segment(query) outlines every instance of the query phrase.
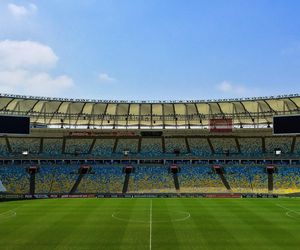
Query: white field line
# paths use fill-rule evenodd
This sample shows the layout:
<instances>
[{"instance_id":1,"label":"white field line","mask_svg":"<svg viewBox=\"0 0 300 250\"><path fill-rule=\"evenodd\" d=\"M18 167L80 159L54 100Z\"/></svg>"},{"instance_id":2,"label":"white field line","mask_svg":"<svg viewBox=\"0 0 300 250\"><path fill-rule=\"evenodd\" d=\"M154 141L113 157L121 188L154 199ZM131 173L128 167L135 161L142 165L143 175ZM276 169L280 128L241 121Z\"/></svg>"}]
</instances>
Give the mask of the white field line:
<instances>
[{"instance_id":1,"label":"white field line","mask_svg":"<svg viewBox=\"0 0 300 250\"><path fill-rule=\"evenodd\" d=\"M276 204L277 206L283 209L288 210L285 214L289 217L297 219L300 217L296 217L290 214L291 212L296 214L300 215L300 212L296 211L286 207L279 204Z\"/></svg>"},{"instance_id":2,"label":"white field line","mask_svg":"<svg viewBox=\"0 0 300 250\"><path fill-rule=\"evenodd\" d=\"M149 243L149 249L151 250L152 248L152 200L151 198L150 205L150 222L149 220L150 228L150 233L149 238L150 236Z\"/></svg>"},{"instance_id":3,"label":"white field line","mask_svg":"<svg viewBox=\"0 0 300 250\"><path fill-rule=\"evenodd\" d=\"M175 210L172 212L177 212L178 214L182 214L186 216L181 218L169 220L153 220L152 218L152 224L155 223L160 223L177 222L181 222L187 220L191 217L190 213L181 211L177 211ZM127 222L140 223L144 223L148 224L149 220L130 219L126 219L126 218L119 217L120 212L116 212L112 214L112 218L113 218L120 221ZM144 210L137 210L140 211L146 211ZM157 210L160 211L166 211L164 210ZM149 211L149 209L146 210Z\"/></svg>"},{"instance_id":4,"label":"white field line","mask_svg":"<svg viewBox=\"0 0 300 250\"><path fill-rule=\"evenodd\" d=\"M17 215L16 214L16 212L12 210L7 210L9 211L6 211L2 213L0 213L0 217L3 216L5 217L6 215L11 216Z\"/></svg>"},{"instance_id":5,"label":"white field line","mask_svg":"<svg viewBox=\"0 0 300 250\"><path fill-rule=\"evenodd\" d=\"M300 214L300 212L296 211L286 207L279 204L275 204L278 206L291 212L293 212L297 214Z\"/></svg>"},{"instance_id":6,"label":"white field line","mask_svg":"<svg viewBox=\"0 0 300 250\"><path fill-rule=\"evenodd\" d=\"M4 212L0 213L0 219L3 219L13 217L17 215L16 211L14 210L18 210L20 208L25 206L26 205L21 205L21 206L8 210Z\"/></svg>"}]
</instances>

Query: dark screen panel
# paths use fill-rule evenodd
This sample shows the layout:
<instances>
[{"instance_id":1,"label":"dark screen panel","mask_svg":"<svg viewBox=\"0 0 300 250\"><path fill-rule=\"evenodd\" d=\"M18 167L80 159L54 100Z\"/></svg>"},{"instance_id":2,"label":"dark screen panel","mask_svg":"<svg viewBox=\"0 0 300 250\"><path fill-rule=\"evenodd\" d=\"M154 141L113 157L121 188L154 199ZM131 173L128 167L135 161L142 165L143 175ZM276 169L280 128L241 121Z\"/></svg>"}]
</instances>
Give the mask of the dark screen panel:
<instances>
[{"instance_id":1,"label":"dark screen panel","mask_svg":"<svg viewBox=\"0 0 300 250\"><path fill-rule=\"evenodd\" d=\"M146 137L158 137L162 136L162 131L142 131L141 134L141 136Z\"/></svg>"},{"instance_id":2,"label":"dark screen panel","mask_svg":"<svg viewBox=\"0 0 300 250\"><path fill-rule=\"evenodd\" d=\"M273 130L274 134L300 134L300 115L296 115L298 116L278 116L273 118Z\"/></svg>"},{"instance_id":3,"label":"dark screen panel","mask_svg":"<svg viewBox=\"0 0 300 250\"><path fill-rule=\"evenodd\" d=\"M30 132L30 119L29 117L9 116L0 116L0 134L29 134Z\"/></svg>"}]
</instances>

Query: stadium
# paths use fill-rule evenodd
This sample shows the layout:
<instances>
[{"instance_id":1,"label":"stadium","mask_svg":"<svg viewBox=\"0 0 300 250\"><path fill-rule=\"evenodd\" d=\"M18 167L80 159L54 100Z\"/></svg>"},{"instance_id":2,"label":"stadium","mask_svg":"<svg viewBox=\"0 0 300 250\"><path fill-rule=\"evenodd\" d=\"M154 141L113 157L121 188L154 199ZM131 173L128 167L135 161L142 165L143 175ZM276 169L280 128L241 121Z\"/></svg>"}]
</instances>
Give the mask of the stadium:
<instances>
[{"instance_id":1,"label":"stadium","mask_svg":"<svg viewBox=\"0 0 300 250\"><path fill-rule=\"evenodd\" d=\"M253 249L252 243L254 238L258 249L297 249L300 243L298 237L300 213L297 209L298 199L290 199L300 194L300 98L299 94L256 98L182 101L117 101L39 97L2 94L0 98L1 129L0 146L0 188L2 201L0 214L1 249L125 249Z\"/></svg>"},{"instance_id":2,"label":"stadium","mask_svg":"<svg viewBox=\"0 0 300 250\"><path fill-rule=\"evenodd\" d=\"M226 1L172 0L55 0L49 1L27 0L0 0L0 250L281 250L300 250L300 59L300 1L286 0L230 0Z\"/></svg>"}]
</instances>

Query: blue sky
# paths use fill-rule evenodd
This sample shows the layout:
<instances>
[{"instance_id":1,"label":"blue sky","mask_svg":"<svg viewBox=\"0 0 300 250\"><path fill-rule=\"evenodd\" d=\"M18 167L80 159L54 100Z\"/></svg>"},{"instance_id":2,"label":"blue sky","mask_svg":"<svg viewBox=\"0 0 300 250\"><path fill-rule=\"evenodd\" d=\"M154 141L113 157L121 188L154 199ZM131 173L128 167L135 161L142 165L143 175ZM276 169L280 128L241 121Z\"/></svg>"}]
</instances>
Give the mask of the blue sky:
<instances>
[{"instance_id":1,"label":"blue sky","mask_svg":"<svg viewBox=\"0 0 300 250\"><path fill-rule=\"evenodd\" d=\"M35 0L30 1L16 0L0 0L0 92L18 94L82 98L136 100L202 99L259 96L300 93L300 1L288 0L277 1L253 0L186 1L172 0L117 0L113 1L89 0Z\"/></svg>"}]
</instances>

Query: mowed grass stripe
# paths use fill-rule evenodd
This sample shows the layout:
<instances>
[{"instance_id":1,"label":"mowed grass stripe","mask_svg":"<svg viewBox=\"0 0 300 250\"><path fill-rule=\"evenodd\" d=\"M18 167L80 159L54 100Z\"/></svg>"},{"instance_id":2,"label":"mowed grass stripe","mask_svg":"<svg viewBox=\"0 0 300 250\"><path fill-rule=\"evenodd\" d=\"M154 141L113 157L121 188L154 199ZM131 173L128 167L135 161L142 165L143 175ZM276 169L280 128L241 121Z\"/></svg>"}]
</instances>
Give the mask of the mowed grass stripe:
<instances>
[{"instance_id":1,"label":"mowed grass stripe","mask_svg":"<svg viewBox=\"0 0 300 250\"><path fill-rule=\"evenodd\" d=\"M287 217L285 210L277 206L278 203L290 209L300 212L299 199L181 199L152 199L152 249L273 249L298 249L300 244L300 219ZM0 213L16 209L16 216L5 219L0 219L0 249L125 249L149 249L149 219L150 199L54 199L52 200L36 200L0 203ZM175 222L176 216L182 216L175 211L189 212L191 217L183 221ZM112 213L120 212L125 221L120 221L113 218ZM137 219L143 222L136 222Z\"/></svg>"},{"instance_id":2,"label":"mowed grass stripe","mask_svg":"<svg viewBox=\"0 0 300 250\"><path fill-rule=\"evenodd\" d=\"M38 210L33 211L33 215L38 215L33 217L32 226L27 230L35 231L31 228L38 224L39 224L37 232L28 238L28 232L25 232L26 238L26 246L34 245L38 248L43 249L47 248L52 249L59 248L62 246L69 248L75 247L80 248L82 240L81 236L86 240L83 246L92 246L88 240L94 238L92 234L95 226L98 225L97 221L97 217L91 215L96 207L83 200L77 200L75 203L68 199L65 204L60 201L62 200L54 200L53 204L51 199L48 201L52 204L48 204L43 207L38 207ZM88 232L84 226L85 222L92 216L91 220L88 227ZM87 232L90 235L87 238ZM43 214L43 216L39 216L39 214Z\"/></svg>"},{"instance_id":3,"label":"mowed grass stripe","mask_svg":"<svg viewBox=\"0 0 300 250\"><path fill-rule=\"evenodd\" d=\"M202 247L203 243L202 238L197 235L198 234L192 233L192 234L189 232L196 232L197 228L194 222L194 220L193 216L194 212L190 207L189 202L192 200L180 199L173 199L169 201L166 201L166 205L170 214L175 211L180 211L186 213L186 212L190 214L190 215L191 216L184 220L180 221L171 221L174 232L176 236L176 249L182 249L183 247L187 249L199 249L199 242L201 242L200 244Z\"/></svg>"},{"instance_id":4,"label":"mowed grass stripe","mask_svg":"<svg viewBox=\"0 0 300 250\"><path fill-rule=\"evenodd\" d=\"M128 222L116 220L118 224L123 225L121 224L126 224L125 230L122 236L121 235L122 240L117 249L149 249L149 205L150 199L132 199L124 200L120 199L124 203L126 203L126 206L123 206L123 210L119 210L120 213L119 216L124 219L128 221Z\"/></svg>"},{"instance_id":5,"label":"mowed grass stripe","mask_svg":"<svg viewBox=\"0 0 300 250\"><path fill-rule=\"evenodd\" d=\"M262 242L265 242L265 249L283 249L288 246L292 247L296 247L295 243L298 241L291 232L292 226L293 228L294 221L289 219L284 213L279 213L279 211L275 205L273 200L267 200L261 201L263 200L255 200L256 206L253 206L253 204L246 200L243 202L244 210L253 216L252 218L245 216L241 217L245 224L251 225L255 231L260 233L256 236L260 238L259 242L257 239L253 239L254 245L256 242L262 245ZM283 228L282 225L285 224L289 224L288 228Z\"/></svg>"},{"instance_id":6,"label":"mowed grass stripe","mask_svg":"<svg viewBox=\"0 0 300 250\"><path fill-rule=\"evenodd\" d=\"M185 222L180 223L179 225L174 225L176 226L176 230L180 244L181 248L186 247L190 249L200 249L198 248L205 249L210 246L209 241L206 237L204 232L198 228L203 228L203 224L204 222L201 215L199 216L200 207L195 200L188 199L184 199L180 200L181 199L173 201L179 204L177 206L183 211L189 211L191 215L190 219Z\"/></svg>"},{"instance_id":7,"label":"mowed grass stripe","mask_svg":"<svg viewBox=\"0 0 300 250\"><path fill-rule=\"evenodd\" d=\"M220 247L223 249L237 249L243 249L243 246L239 243L237 234L236 233L236 228L231 226L236 223L236 215L230 216L226 213L224 206L230 206L230 199L224 205L222 199L214 199L212 200L198 200L199 212L193 217L197 222L198 227L198 231L202 232L202 236L206 239L206 244L204 249L216 249Z\"/></svg>"},{"instance_id":8,"label":"mowed grass stripe","mask_svg":"<svg viewBox=\"0 0 300 250\"><path fill-rule=\"evenodd\" d=\"M152 213L153 213L152 220L153 218L152 231L152 249L175 249L173 250L179 249L179 245L176 230L172 221L174 218L172 215L174 211L174 206L170 210L167 203L171 200L163 199L164 200L156 199L152 199L153 205ZM178 207L176 205L175 209L176 211Z\"/></svg>"},{"instance_id":9,"label":"mowed grass stripe","mask_svg":"<svg viewBox=\"0 0 300 250\"><path fill-rule=\"evenodd\" d=\"M256 249L276 249L277 245L272 239L273 238L269 237L270 231L268 228L273 228L269 222L267 217L271 217L272 215L266 212L261 210L261 205L256 206L256 211L249 209L249 204L246 202L237 202L234 200L232 200L232 204L229 206L223 206L224 210L224 214L228 213L228 217L233 217L234 215L235 220L232 220L229 226L231 231L235 231L236 233L237 240L241 246L249 246L251 245L256 247ZM251 233L251 232L255 232L254 238Z\"/></svg>"}]
</instances>

